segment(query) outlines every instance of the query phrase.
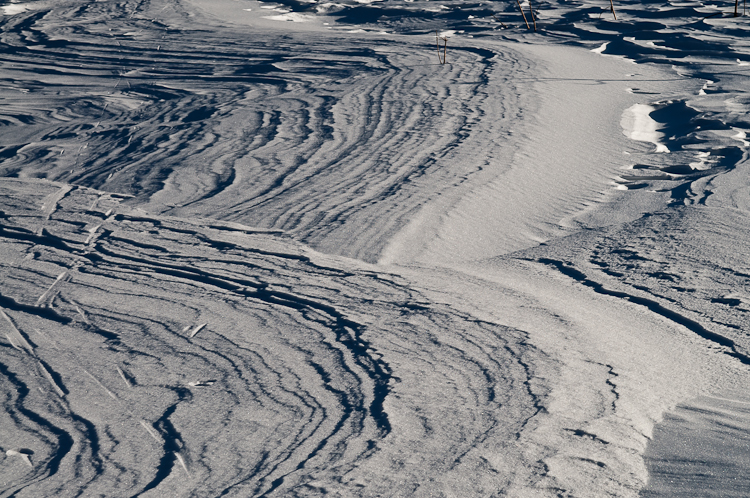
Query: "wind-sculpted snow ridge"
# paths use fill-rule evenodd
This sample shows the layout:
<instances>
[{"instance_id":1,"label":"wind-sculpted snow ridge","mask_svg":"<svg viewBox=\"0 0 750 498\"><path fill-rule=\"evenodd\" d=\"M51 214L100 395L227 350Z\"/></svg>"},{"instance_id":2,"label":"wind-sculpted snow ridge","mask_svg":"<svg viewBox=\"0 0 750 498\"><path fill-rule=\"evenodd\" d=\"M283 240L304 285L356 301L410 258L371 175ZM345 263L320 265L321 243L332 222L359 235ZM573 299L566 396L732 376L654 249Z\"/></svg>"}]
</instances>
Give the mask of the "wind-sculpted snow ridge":
<instances>
[{"instance_id":1,"label":"wind-sculpted snow ridge","mask_svg":"<svg viewBox=\"0 0 750 498\"><path fill-rule=\"evenodd\" d=\"M743 243L738 243L738 234L747 233L750 216L741 210L691 206L646 216L634 222L604 229L596 233L585 233L555 242L553 250L545 246L528 251L535 260L551 266L601 293L625 299L650 309L724 348L726 353L736 357L746 364L750 364L750 332L746 317L750 297L744 293L750 279L747 249ZM557 259L541 255L557 254ZM564 253L566 260L558 259Z\"/></svg>"},{"instance_id":2,"label":"wind-sculpted snow ridge","mask_svg":"<svg viewBox=\"0 0 750 498\"><path fill-rule=\"evenodd\" d=\"M154 0L117 3L72 1L46 4L4 18L2 49L0 53L3 136L0 171L3 176L37 177L137 196L134 202L152 212L216 218L283 230L317 249L373 262L393 260L392 241L415 217L435 226L441 215L484 187L495 200L517 190L507 205L535 196L529 177L560 189L548 205L535 204L523 215L534 217L531 229L522 221L498 253L518 249L567 231L580 207L599 204L603 191L613 186L645 200L646 205L703 202L710 193L697 188L743 161L749 127L744 89L748 73L741 19L703 19L703 4L669 10L639 2L619 4L619 21L599 16L601 6L540 3L538 35L528 35L509 19L517 13L509 2L497 16L509 29L502 29L485 5L448 2L434 13L427 2L344 3L329 13L318 3L285 2L286 10L340 20L330 28L283 32L264 24L247 26L215 26L189 3ZM567 117L538 113L549 92L575 90L576 78L594 83L596 72L560 78L561 63L543 79L538 75L551 46L575 43L611 55L676 67L659 87L656 77L638 78L644 67L629 75L630 104L645 107L666 154L632 146L627 157L587 157L586 169L563 153L540 157L539 152L590 145L550 136L550 122ZM451 31L448 65L437 65L431 37L373 35L407 19L413 26L395 31L419 35L438 22ZM569 104L570 112L616 102L608 92L597 100ZM603 67L597 84L616 84L625 75ZM536 166L558 160L568 174L551 175ZM601 132L591 140L613 140L620 131ZM344 32L354 22L371 31L365 34ZM532 173L505 177L501 187L494 181L506 171ZM227 2L239 14L246 3ZM668 200L645 193L668 192ZM529 128L534 119L547 125Z\"/></svg>"},{"instance_id":3,"label":"wind-sculpted snow ridge","mask_svg":"<svg viewBox=\"0 0 750 498\"><path fill-rule=\"evenodd\" d=\"M696 181L703 177L711 177L730 171L746 160L749 107L745 92L750 75L750 45L747 40L748 17L732 17L733 4L726 5L674 2L667 3L617 2L618 20L607 14L596 14L600 7L584 2L579 8L551 21L550 34L560 34L564 31L575 34L576 43L602 44L596 51L603 55L620 56L641 64L650 63L671 65L677 77L694 79L703 83L702 88L694 95L677 94L662 100L644 100L643 104L650 105L650 117L655 121L657 133L663 137L663 143L657 146L657 153L634 154L627 173L623 174L618 181L622 188L633 190L648 187L672 192L673 202L681 204L704 203L713 190L702 191L701 187L712 180ZM649 93L633 86L632 91L648 98Z\"/></svg>"},{"instance_id":4,"label":"wind-sculpted snow ridge","mask_svg":"<svg viewBox=\"0 0 750 498\"><path fill-rule=\"evenodd\" d=\"M697 94L673 93L657 101L654 92L634 84L630 91L643 97L642 105L651 107L650 115L656 122L657 132L666 139L656 150L671 153L669 157L635 154L617 181L619 188L630 191L648 187L673 191L675 202L683 203L691 184L698 178L720 174L732 169L742 160L750 127L747 116L750 111L746 95L750 66L749 18L745 4L741 5L735 18L734 2L670 1L666 2L614 1L617 18L611 13L609 2L573 1L549 1L521 2L530 19L529 6L535 9L537 23L534 35L529 34L515 2L494 3L445 1L440 3L387 1L361 4L343 1L335 4L287 1L283 3L294 11L327 13L344 25L353 24L372 30L422 35L441 30L451 34L451 44L458 45L471 38L474 45L481 46L499 38L533 44L543 43L585 46L602 55L625 58L638 64L657 64L673 68L675 77L700 81L703 87ZM688 203L703 199L699 196Z\"/></svg>"},{"instance_id":5,"label":"wind-sculpted snow ridge","mask_svg":"<svg viewBox=\"0 0 750 498\"><path fill-rule=\"evenodd\" d=\"M513 480L532 479L533 461L526 475L481 471L497 451L515 462L525 458L516 442L528 421L539 412L544 388L527 385L541 359L520 331L480 320L428 299L407 287L402 278L364 268L355 262L316 255L280 234L235 224L148 215L121 206L122 196L45 181L4 179L0 183L2 297L0 303L2 404L0 438L5 455L1 496L71 496L83 494L115 496L275 496L338 493L354 496L381 496L397 489L418 496L445 489L468 495L486 495L509 487Z\"/></svg>"},{"instance_id":6,"label":"wind-sculpted snow ridge","mask_svg":"<svg viewBox=\"0 0 750 498\"><path fill-rule=\"evenodd\" d=\"M451 49L452 64L437 71L432 65L432 52L408 42L366 39L351 34L338 48L325 33L295 33L250 37L237 27L210 31L185 21L180 2L75 3L76 8L55 7L50 11L30 11L8 18L4 27L3 76L7 84L3 90L5 131L0 174L7 176L39 177L134 195L151 211L219 218L287 230L322 250L341 250L347 240L346 254L374 261L388 236L400 228L414 211L445 189L459 184L482 168L461 154L468 145L485 146L489 138L476 139L472 129L488 114L493 116L496 134L516 118L519 109L530 109L510 78L494 70L500 56L504 65L523 70L527 62L509 49L502 53L470 47ZM465 162L463 169L445 166ZM106 28L99 22L107 15Z\"/></svg>"},{"instance_id":7,"label":"wind-sculpted snow ridge","mask_svg":"<svg viewBox=\"0 0 750 498\"><path fill-rule=\"evenodd\" d=\"M730 18L702 3L616 2L618 21L609 17L605 2L537 2L537 33L522 28L516 5L460 2L259 2L248 0L64 0L1 5L0 62L0 290L1 496L598 496L637 496L648 480L642 453L664 413L686 399L747 385L746 254L748 194L747 18ZM435 31L449 38L445 65L435 58Z\"/></svg>"}]
</instances>

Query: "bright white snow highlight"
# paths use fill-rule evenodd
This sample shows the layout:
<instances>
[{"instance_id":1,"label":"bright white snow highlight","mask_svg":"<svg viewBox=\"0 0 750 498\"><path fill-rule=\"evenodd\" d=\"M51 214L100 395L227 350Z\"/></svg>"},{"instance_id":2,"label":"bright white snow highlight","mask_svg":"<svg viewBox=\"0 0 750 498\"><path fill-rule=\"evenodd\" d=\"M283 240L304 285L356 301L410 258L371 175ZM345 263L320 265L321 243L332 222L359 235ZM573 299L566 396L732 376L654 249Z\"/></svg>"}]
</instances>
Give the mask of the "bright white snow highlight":
<instances>
[{"instance_id":1,"label":"bright white snow highlight","mask_svg":"<svg viewBox=\"0 0 750 498\"><path fill-rule=\"evenodd\" d=\"M621 125L626 136L634 140L653 143L656 147L656 152L661 152L668 153L669 149L661 141L664 135L657 131L658 123L650 117L650 113L656 109L652 106L643 104L635 104L623 113L621 121Z\"/></svg>"}]
</instances>

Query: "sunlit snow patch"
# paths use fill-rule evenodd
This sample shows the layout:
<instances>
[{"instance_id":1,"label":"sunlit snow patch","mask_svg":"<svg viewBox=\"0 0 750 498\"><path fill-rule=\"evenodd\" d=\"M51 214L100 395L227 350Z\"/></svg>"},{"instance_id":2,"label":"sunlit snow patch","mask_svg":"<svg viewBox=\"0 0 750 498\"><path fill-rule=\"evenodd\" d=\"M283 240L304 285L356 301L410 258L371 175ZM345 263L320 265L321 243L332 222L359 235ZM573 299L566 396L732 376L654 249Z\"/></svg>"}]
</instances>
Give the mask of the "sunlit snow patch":
<instances>
[{"instance_id":1,"label":"sunlit snow patch","mask_svg":"<svg viewBox=\"0 0 750 498\"><path fill-rule=\"evenodd\" d=\"M593 49L590 51L599 54L603 54L603 53L606 49L609 42L604 42L601 46L595 49Z\"/></svg>"},{"instance_id":2,"label":"sunlit snow patch","mask_svg":"<svg viewBox=\"0 0 750 498\"><path fill-rule=\"evenodd\" d=\"M616 55L604 53L609 45L609 42L605 42L600 46L589 51L600 55L604 57L614 57L626 60L633 64L638 64L634 60L624 56L620 55Z\"/></svg>"},{"instance_id":3,"label":"sunlit snow patch","mask_svg":"<svg viewBox=\"0 0 750 498\"><path fill-rule=\"evenodd\" d=\"M657 131L658 123L650 117L650 113L654 111L654 107L644 104L635 104L624 112L622 116L621 123L622 128L625 135L634 140L653 143L656 147L656 152L670 152L666 145L662 144L660 140L664 135Z\"/></svg>"},{"instance_id":4,"label":"sunlit snow patch","mask_svg":"<svg viewBox=\"0 0 750 498\"><path fill-rule=\"evenodd\" d=\"M308 22L312 20L312 16L310 16L298 13L286 13L282 14L273 16L265 16L265 19L280 21L305 22Z\"/></svg>"},{"instance_id":5,"label":"sunlit snow patch","mask_svg":"<svg viewBox=\"0 0 750 498\"><path fill-rule=\"evenodd\" d=\"M695 170L706 170L710 168L710 163L715 162L709 159L711 154L710 151L703 151L696 154L698 161L689 163L690 167Z\"/></svg>"},{"instance_id":6,"label":"sunlit snow patch","mask_svg":"<svg viewBox=\"0 0 750 498\"><path fill-rule=\"evenodd\" d=\"M733 128L734 131L737 131L737 134L733 135L732 138L741 142L745 147L750 146L750 142L746 141L747 135L745 131L737 128Z\"/></svg>"},{"instance_id":7,"label":"sunlit snow patch","mask_svg":"<svg viewBox=\"0 0 750 498\"><path fill-rule=\"evenodd\" d=\"M4 15L13 15L25 12L32 9L28 4L10 4L12 5L7 5L0 7Z\"/></svg>"}]
</instances>

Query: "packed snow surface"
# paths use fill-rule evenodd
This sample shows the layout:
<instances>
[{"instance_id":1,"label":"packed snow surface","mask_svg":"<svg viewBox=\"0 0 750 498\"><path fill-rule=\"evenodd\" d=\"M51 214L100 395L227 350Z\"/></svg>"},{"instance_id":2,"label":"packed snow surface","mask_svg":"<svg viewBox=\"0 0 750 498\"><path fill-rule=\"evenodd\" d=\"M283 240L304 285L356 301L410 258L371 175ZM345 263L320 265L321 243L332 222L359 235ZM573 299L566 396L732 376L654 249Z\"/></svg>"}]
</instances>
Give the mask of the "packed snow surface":
<instances>
[{"instance_id":1,"label":"packed snow surface","mask_svg":"<svg viewBox=\"0 0 750 498\"><path fill-rule=\"evenodd\" d=\"M616 21L607 1L523 2L529 30L514 3L446 1L63 0L0 3L0 496L505 496L524 497L675 496L718 488L705 476L729 465L738 478L719 487L727 496L745 493L750 458L743 444L721 445L748 430L747 401L740 393L750 380L750 165L748 161L750 46L750 17L733 15L734 3L615 1ZM686 430L696 435L685 443L676 440Z\"/></svg>"}]
</instances>

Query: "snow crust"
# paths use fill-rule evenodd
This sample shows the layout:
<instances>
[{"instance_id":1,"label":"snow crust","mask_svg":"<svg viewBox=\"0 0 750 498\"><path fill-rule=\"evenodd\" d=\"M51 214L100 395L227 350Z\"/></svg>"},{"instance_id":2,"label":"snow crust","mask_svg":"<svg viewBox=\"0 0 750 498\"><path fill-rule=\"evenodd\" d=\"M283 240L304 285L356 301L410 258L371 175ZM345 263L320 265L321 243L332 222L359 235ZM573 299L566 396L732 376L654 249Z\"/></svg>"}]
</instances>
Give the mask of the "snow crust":
<instances>
[{"instance_id":1,"label":"snow crust","mask_svg":"<svg viewBox=\"0 0 750 498\"><path fill-rule=\"evenodd\" d=\"M250 0L61 1L3 5L0 89L0 496L624 496L667 496L711 487L691 463L691 444L715 449L703 462L708 472L730 463L739 476L748 457L739 444L719 459L716 427L729 437L746 432L748 420L741 394L749 382L750 176L748 157L748 24L722 6L691 2L617 2L617 22L607 6L586 1L538 3L537 32L527 30L515 5L424 1L261 2ZM444 65L437 59L436 34L449 34ZM744 477L723 484L722 493L745 493ZM686 447L670 443L684 431L696 431Z\"/></svg>"}]
</instances>

